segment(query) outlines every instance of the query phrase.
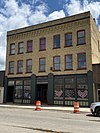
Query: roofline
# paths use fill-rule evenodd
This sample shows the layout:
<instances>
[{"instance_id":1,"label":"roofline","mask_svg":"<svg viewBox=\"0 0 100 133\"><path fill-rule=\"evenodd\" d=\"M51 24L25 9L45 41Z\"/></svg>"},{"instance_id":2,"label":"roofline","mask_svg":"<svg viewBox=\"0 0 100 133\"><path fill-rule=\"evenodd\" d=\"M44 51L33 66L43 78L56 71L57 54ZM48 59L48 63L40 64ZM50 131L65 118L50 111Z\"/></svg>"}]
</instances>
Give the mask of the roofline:
<instances>
[{"instance_id":1,"label":"roofline","mask_svg":"<svg viewBox=\"0 0 100 133\"><path fill-rule=\"evenodd\" d=\"M7 36L10 36L24 33L32 31L40 30L41 29L48 28L52 26L61 25L61 24L70 23L76 21L82 20L85 19L90 18L90 11L86 12L83 13L79 14L78 14L71 16L66 17L54 20L42 23L30 26L28 26L26 27L13 30L7 32ZM77 17L81 16L80 17L80 18ZM42 27L38 27L41 26L42 25ZM29 29L32 28L34 29ZM24 31L19 31L22 30ZM55 23L57 24L54 24Z\"/></svg>"}]
</instances>

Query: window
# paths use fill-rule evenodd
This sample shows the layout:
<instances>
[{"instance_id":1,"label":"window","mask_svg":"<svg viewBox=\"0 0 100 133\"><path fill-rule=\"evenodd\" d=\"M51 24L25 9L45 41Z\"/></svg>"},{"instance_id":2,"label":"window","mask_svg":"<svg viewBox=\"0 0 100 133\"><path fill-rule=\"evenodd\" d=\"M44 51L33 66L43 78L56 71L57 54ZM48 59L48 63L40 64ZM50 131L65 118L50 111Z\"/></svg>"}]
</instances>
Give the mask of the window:
<instances>
[{"instance_id":1,"label":"window","mask_svg":"<svg viewBox=\"0 0 100 133\"><path fill-rule=\"evenodd\" d=\"M24 99L30 99L31 97L31 80L24 80Z\"/></svg>"},{"instance_id":2,"label":"window","mask_svg":"<svg viewBox=\"0 0 100 133\"><path fill-rule=\"evenodd\" d=\"M27 52L32 52L33 42L32 40L28 40L27 43Z\"/></svg>"},{"instance_id":3,"label":"window","mask_svg":"<svg viewBox=\"0 0 100 133\"><path fill-rule=\"evenodd\" d=\"M66 55L65 58L65 69L72 69L72 54L68 55Z\"/></svg>"},{"instance_id":4,"label":"window","mask_svg":"<svg viewBox=\"0 0 100 133\"><path fill-rule=\"evenodd\" d=\"M24 51L24 42L19 42L18 45L18 53L23 53Z\"/></svg>"},{"instance_id":5,"label":"window","mask_svg":"<svg viewBox=\"0 0 100 133\"><path fill-rule=\"evenodd\" d=\"M10 44L10 55L14 55L15 53L15 44L13 43L14 44Z\"/></svg>"},{"instance_id":6,"label":"window","mask_svg":"<svg viewBox=\"0 0 100 133\"><path fill-rule=\"evenodd\" d=\"M72 46L72 33L66 33L65 36L65 46Z\"/></svg>"},{"instance_id":7,"label":"window","mask_svg":"<svg viewBox=\"0 0 100 133\"><path fill-rule=\"evenodd\" d=\"M54 35L53 40L54 48L60 48L60 35Z\"/></svg>"},{"instance_id":8,"label":"window","mask_svg":"<svg viewBox=\"0 0 100 133\"><path fill-rule=\"evenodd\" d=\"M9 73L12 74L14 73L14 61L10 61L12 62L9 62Z\"/></svg>"},{"instance_id":9,"label":"window","mask_svg":"<svg viewBox=\"0 0 100 133\"><path fill-rule=\"evenodd\" d=\"M22 99L23 95L22 97L23 93L23 81L21 80L16 80L15 85L14 98L14 102L17 103L15 102L21 103L22 101ZM16 99L21 99L17 101Z\"/></svg>"},{"instance_id":10,"label":"window","mask_svg":"<svg viewBox=\"0 0 100 133\"><path fill-rule=\"evenodd\" d=\"M87 68L86 67L86 53L79 53L78 56L78 68L81 69Z\"/></svg>"},{"instance_id":11,"label":"window","mask_svg":"<svg viewBox=\"0 0 100 133\"><path fill-rule=\"evenodd\" d=\"M22 73L23 71L23 61L21 60L20 59L17 63L17 71L18 73Z\"/></svg>"},{"instance_id":12,"label":"window","mask_svg":"<svg viewBox=\"0 0 100 133\"><path fill-rule=\"evenodd\" d=\"M27 61L26 59L26 72L32 72L32 59L28 59Z\"/></svg>"},{"instance_id":13,"label":"window","mask_svg":"<svg viewBox=\"0 0 100 133\"><path fill-rule=\"evenodd\" d=\"M77 41L78 45L85 44L85 30L80 30L82 31L78 31L77 34Z\"/></svg>"},{"instance_id":14,"label":"window","mask_svg":"<svg viewBox=\"0 0 100 133\"><path fill-rule=\"evenodd\" d=\"M45 58L40 58L39 61L39 71L40 71L44 72L45 70Z\"/></svg>"},{"instance_id":15,"label":"window","mask_svg":"<svg viewBox=\"0 0 100 133\"><path fill-rule=\"evenodd\" d=\"M53 59L54 65L53 63L54 69L55 70L60 70L60 56L55 56Z\"/></svg>"},{"instance_id":16,"label":"window","mask_svg":"<svg viewBox=\"0 0 100 133\"><path fill-rule=\"evenodd\" d=\"M42 50L46 50L46 38L40 38L40 52Z\"/></svg>"}]
</instances>

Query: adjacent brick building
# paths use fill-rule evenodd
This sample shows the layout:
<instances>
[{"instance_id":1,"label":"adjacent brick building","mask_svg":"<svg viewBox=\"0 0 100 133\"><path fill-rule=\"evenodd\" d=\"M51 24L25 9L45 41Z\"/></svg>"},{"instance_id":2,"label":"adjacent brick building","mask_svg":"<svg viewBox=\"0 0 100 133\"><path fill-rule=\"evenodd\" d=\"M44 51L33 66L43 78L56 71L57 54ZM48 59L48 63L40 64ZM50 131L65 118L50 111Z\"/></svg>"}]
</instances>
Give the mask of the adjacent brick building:
<instances>
[{"instance_id":1,"label":"adjacent brick building","mask_svg":"<svg viewBox=\"0 0 100 133\"><path fill-rule=\"evenodd\" d=\"M6 62L5 93L4 102L25 103L34 103L35 105L36 100L41 100L42 103L58 105L73 106L73 102L77 100L80 104L80 106L89 106L91 102L98 100L97 91L100 81L97 83L95 83L95 77L93 80L93 64L100 64L100 34L97 28L95 21L91 15L89 11L84 13L80 14L48 22L27 27L7 32L7 53Z\"/></svg>"}]
</instances>

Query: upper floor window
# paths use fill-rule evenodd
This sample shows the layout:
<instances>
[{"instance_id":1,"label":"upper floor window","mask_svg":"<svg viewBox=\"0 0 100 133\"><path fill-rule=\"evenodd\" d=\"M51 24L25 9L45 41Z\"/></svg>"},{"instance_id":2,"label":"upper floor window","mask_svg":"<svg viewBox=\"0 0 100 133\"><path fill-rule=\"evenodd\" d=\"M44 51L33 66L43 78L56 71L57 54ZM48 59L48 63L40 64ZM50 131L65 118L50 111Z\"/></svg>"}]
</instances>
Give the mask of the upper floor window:
<instances>
[{"instance_id":1,"label":"upper floor window","mask_svg":"<svg viewBox=\"0 0 100 133\"><path fill-rule=\"evenodd\" d=\"M13 55L15 54L15 43L11 44L10 45L10 54Z\"/></svg>"},{"instance_id":2,"label":"upper floor window","mask_svg":"<svg viewBox=\"0 0 100 133\"><path fill-rule=\"evenodd\" d=\"M54 70L60 70L60 56L54 56L53 59L53 66Z\"/></svg>"},{"instance_id":3,"label":"upper floor window","mask_svg":"<svg viewBox=\"0 0 100 133\"><path fill-rule=\"evenodd\" d=\"M72 67L72 54L68 54L70 55L66 55L65 58L65 69L72 69L73 65Z\"/></svg>"},{"instance_id":4,"label":"upper floor window","mask_svg":"<svg viewBox=\"0 0 100 133\"><path fill-rule=\"evenodd\" d=\"M27 43L27 52L32 52L33 46L33 40L28 40Z\"/></svg>"},{"instance_id":5,"label":"upper floor window","mask_svg":"<svg viewBox=\"0 0 100 133\"><path fill-rule=\"evenodd\" d=\"M18 53L23 53L24 51L24 42L19 42L18 45Z\"/></svg>"},{"instance_id":6,"label":"upper floor window","mask_svg":"<svg viewBox=\"0 0 100 133\"><path fill-rule=\"evenodd\" d=\"M86 53L79 53L78 56L78 68L81 69L87 68L86 67Z\"/></svg>"},{"instance_id":7,"label":"upper floor window","mask_svg":"<svg viewBox=\"0 0 100 133\"><path fill-rule=\"evenodd\" d=\"M12 74L14 73L14 61L10 61L9 64L9 73Z\"/></svg>"},{"instance_id":8,"label":"upper floor window","mask_svg":"<svg viewBox=\"0 0 100 133\"><path fill-rule=\"evenodd\" d=\"M54 48L60 48L60 35L54 35L53 38L53 42Z\"/></svg>"},{"instance_id":9,"label":"upper floor window","mask_svg":"<svg viewBox=\"0 0 100 133\"><path fill-rule=\"evenodd\" d=\"M44 72L45 70L45 65L46 61L45 60L45 56L44 58L40 58L39 61L39 70L40 72Z\"/></svg>"},{"instance_id":10,"label":"upper floor window","mask_svg":"<svg viewBox=\"0 0 100 133\"><path fill-rule=\"evenodd\" d=\"M77 41L78 45L85 44L86 43L85 40L85 30L80 30L82 31L78 31L77 34Z\"/></svg>"},{"instance_id":11,"label":"upper floor window","mask_svg":"<svg viewBox=\"0 0 100 133\"><path fill-rule=\"evenodd\" d=\"M17 73L22 73L23 71L23 60L18 60L17 65Z\"/></svg>"},{"instance_id":12,"label":"upper floor window","mask_svg":"<svg viewBox=\"0 0 100 133\"><path fill-rule=\"evenodd\" d=\"M46 38L40 38L40 50L46 50Z\"/></svg>"},{"instance_id":13,"label":"upper floor window","mask_svg":"<svg viewBox=\"0 0 100 133\"><path fill-rule=\"evenodd\" d=\"M29 72L27 73L32 72L32 59L27 59L26 62L26 72Z\"/></svg>"},{"instance_id":14,"label":"upper floor window","mask_svg":"<svg viewBox=\"0 0 100 133\"><path fill-rule=\"evenodd\" d=\"M72 33L66 33L65 36L65 46L72 46Z\"/></svg>"}]
</instances>

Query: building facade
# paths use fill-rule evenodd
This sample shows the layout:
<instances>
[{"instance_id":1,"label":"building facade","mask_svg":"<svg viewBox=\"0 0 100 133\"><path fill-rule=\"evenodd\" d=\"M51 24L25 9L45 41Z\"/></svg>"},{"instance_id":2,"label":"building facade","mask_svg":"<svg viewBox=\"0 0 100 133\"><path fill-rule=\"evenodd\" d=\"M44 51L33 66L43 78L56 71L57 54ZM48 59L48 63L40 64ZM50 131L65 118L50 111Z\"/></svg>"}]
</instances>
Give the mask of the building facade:
<instances>
[{"instance_id":1,"label":"building facade","mask_svg":"<svg viewBox=\"0 0 100 133\"><path fill-rule=\"evenodd\" d=\"M5 71L0 71L0 103L3 103L4 91L4 84L5 78L4 80L5 76Z\"/></svg>"},{"instance_id":2,"label":"building facade","mask_svg":"<svg viewBox=\"0 0 100 133\"><path fill-rule=\"evenodd\" d=\"M7 32L7 50L6 63L5 86L5 93L4 102L24 103L31 104L29 103L35 104L36 100L41 100L41 102L47 104L56 105L73 106L74 101L79 101L80 106L89 106L91 102L92 102L96 99L94 96L95 86L93 80L93 64L97 64L100 63L100 34L98 30L95 22L89 11L84 13L80 14L48 22L19 29Z\"/></svg>"}]
</instances>

